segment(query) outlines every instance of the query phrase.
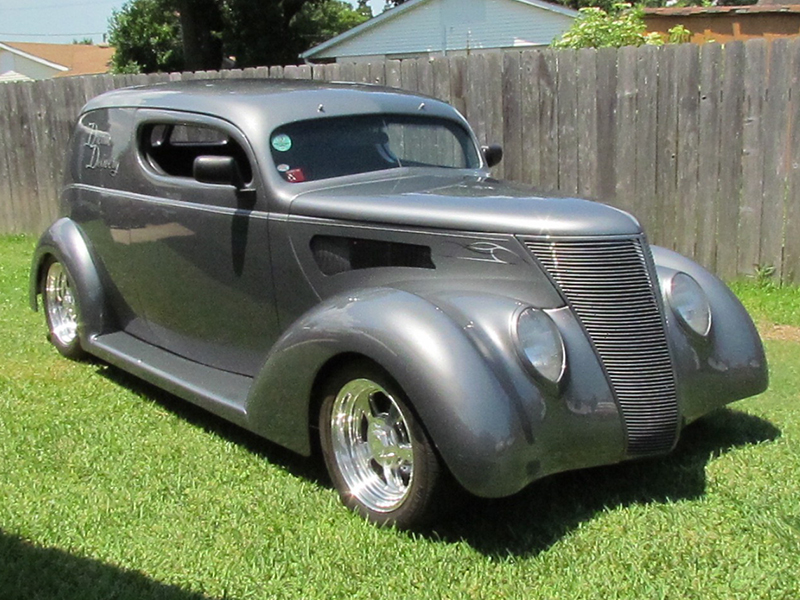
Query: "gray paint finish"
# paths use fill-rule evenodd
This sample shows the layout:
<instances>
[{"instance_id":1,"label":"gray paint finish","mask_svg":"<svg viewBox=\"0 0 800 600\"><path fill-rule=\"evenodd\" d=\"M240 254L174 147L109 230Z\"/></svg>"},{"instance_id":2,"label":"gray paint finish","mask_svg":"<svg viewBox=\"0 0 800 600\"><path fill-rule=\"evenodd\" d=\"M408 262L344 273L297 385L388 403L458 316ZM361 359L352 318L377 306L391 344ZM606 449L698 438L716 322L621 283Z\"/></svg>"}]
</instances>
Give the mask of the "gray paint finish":
<instances>
[{"instance_id":1,"label":"gray paint finish","mask_svg":"<svg viewBox=\"0 0 800 600\"><path fill-rule=\"evenodd\" d=\"M561 198L490 178L487 170L406 167L301 183L286 182L275 166L268 146L272 130L291 121L361 114L432 115L468 127L456 110L434 99L372 86L268 81L198 81L116 91L90 101L75 130L63 200L65 215L44 234L35 253L31 278L31 303L35 309L43 262L51 255L64 263L75 284L81 318L79 337L85 350L299 453L310 454L320 381L356 355L380 364L404 390L450 471L469 492L486 497L507 496L548 473L627 460L627 426L606 369L586 328L548 272L524 245L524 239L589 241L645 238L635 217L605 205L568 197ZM676 382L677 430L713 409L767 388L767 367L761 343L748 315L723 283L696 264L667 250L656 248L642 267L653 283ZM255 176L246 191L164 173L144 149L144 131L153 123L206 125L222 132L240 148ZM566 353L567 374L556 388L541 385L522 361L513 330L516 317L526 306L546 310L560 332ZM680 327L659 287L679 270L695 278L708 296L714 321L708 341L697 342ZM359 256L319 255L312 244L318 236L337 241ZM331 276L320 267L326 259L345 266Z\"/></svg>"}]
</instances>

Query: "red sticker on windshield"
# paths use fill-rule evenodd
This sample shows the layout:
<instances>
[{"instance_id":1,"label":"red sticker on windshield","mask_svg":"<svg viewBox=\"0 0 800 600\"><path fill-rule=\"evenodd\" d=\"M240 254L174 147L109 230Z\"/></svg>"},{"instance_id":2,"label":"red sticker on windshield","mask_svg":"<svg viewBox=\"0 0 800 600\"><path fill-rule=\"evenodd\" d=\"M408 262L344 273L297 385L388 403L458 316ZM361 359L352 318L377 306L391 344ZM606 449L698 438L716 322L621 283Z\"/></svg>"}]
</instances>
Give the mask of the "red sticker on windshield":
<instances>
[{"instance_id":1,"label":"red sticker on windshield","mask_svg":"<svg viewBox=\"0 0 800 600\"><path fill-rule=\"evenodd\" d=\"M304 172L301 168L297 168L286 171L284 175L287 181L292 182L303 182L306 180Z\"/></svg>"}]
</instances>

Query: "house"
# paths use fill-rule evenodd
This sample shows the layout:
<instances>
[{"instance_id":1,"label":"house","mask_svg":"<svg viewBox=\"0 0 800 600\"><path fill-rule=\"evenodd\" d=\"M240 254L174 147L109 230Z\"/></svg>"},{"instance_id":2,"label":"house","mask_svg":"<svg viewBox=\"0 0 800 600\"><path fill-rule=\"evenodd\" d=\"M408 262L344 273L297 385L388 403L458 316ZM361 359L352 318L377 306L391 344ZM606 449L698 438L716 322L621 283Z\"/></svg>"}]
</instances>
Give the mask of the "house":
<instances>
[{"instance_id":1,"label":"house","mask_svg":"<svg viewBox=\"0 0 800 600\"><path fill-rule=\"evenodd\" d=\"M107 73L114 51L112 47L81 44L60 44L13 42L0 42L0 82L9 81L27 81L67 76Z\"/></svg>"},{"instance_id":2,"label":"house","mask_svg":"<svg viewBox=\"0 0 800 600\"><path fill-rule=\"evenodd\" d=\"M578 13L573 10L541 0L410 0L390 10L301 54L300 58L308 62L372 62L390 59L417 58L471 53L493 50L522 49L548 45L553 39L561 36L572 24Z\"/></svg>"},{"instance_id":3,"label":"house","mask_svg":"<svg viewBox=\"0 0 800 600\"><path fill-rule=\"evenodd\" d=\"M659 8L648 8L644 10L644 18L648 32L666 34L669 29L680 24L687 28L691 33L690 42L699 43L714 41L719 43L756 38L764 38L768 40L785 37L800 37L800 4L764 4L737 6L702 6Z\"/></svg>"}]
</instances>

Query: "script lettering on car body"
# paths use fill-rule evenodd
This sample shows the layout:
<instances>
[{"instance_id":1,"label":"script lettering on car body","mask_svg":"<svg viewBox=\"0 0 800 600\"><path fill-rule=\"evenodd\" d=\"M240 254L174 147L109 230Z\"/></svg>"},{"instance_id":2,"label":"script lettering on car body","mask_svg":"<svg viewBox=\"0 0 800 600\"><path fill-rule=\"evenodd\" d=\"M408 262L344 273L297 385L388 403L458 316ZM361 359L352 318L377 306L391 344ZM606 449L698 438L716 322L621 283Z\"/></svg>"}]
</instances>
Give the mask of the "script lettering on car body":
<instances>
[{"instance_id":1,"label":"script lettering on car body","mask_svg":"<svg viewBox=\"0 0 800 600\"><path fill-rule=\"evenodd\" d=\"M107 157L103 158L103 149L107 147L109 154L113 148L110 134L99 129L96 123L89 123L90 132L87 140L85 146L90 149L89 161L85 164L85 168L90 170L99 169L108 170L113 177L119 172L119 162Z\"/></svg>"}]
</instances>

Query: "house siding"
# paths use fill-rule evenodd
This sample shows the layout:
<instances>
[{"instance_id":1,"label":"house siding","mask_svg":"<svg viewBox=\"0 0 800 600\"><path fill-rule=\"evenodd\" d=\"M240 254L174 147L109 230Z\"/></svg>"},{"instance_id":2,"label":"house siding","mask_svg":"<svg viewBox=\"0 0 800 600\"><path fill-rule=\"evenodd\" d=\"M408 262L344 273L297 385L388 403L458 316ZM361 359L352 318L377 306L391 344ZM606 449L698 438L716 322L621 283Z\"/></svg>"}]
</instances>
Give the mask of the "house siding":
<instances>
[{"instance_id":1,"label":"house siding","mask_svg":"<svg viewBox=\"0 0 800 600\"><path fill-rule=\"evenodd\" d=\"M333 46L314 56L315 59L334 58L340 59L367 55L386 57L416 54L434 54L471 49L528 47L547 44L569 28L573 20L568 16L512 0L429 0L369 30Z\"/></svg>"},{"instance_id":2,"label":"house siding","mask_svg":"<svg viewBox=\"0 0 800 600\"><path fill-rule=\"evenodd\" d=\"M54 68L42 64L22 56L17 55L5 50L0 50L0 74L13 71L34 80L47 79L61 72Z\"/></svg>"}]
</instances>

